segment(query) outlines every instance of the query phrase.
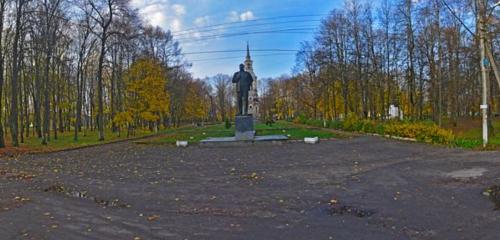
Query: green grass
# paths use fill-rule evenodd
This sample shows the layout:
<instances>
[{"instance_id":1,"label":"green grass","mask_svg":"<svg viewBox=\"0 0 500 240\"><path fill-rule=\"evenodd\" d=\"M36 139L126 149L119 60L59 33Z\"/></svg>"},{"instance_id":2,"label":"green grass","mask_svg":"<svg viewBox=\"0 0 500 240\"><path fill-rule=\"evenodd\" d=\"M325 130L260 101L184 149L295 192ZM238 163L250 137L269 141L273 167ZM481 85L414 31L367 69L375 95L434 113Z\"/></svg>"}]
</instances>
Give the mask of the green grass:
<instances>
[{"instance_id":1,"label":"green grass","mask_svg":"<svg viewBox=\"0 0 500 240\"><path fill-rule=\"evenodd\" d=\"M482 128L474 128L463 132L457 133L457 139L455 143L457 146L467 148L478 148L482 147ZM488 149L500 149L500 120L493 121L493 126L495 130L495 136L489 137L489 144Z\"/></svg>"},{"instance_id":2,"label":"green grass","mask_svg":"<svg viewBox=\"0 0 500 240\"><path fill-rule=\"evenodd\" d=\"M98 131L87 131L84 136L83 131L79 135L78 141L74 141L73 137L73 132L58 133L58 138L55 140L52 134L48 145L43 145L41 139L32 136L24 139L26 140L20 146L23 151L32 152L44 152L75 148L113 142L128 139L138 138L155 134L155 133L145 130L137 130L135 136L126 137L126 132L122 132L120 137L117 133L112 133L110 129L105 131L105 141L98 141ZM223 124L209 125L202 127L189 126L173 129L166 129L158 132L159 136L146 139L138 140L135 142L150 144L172 144L179 140L188 141L192 143L196 143L204 139L211 137L229 137L234 136L234 124L227 130ZM263 124L258 124L255 126L256 134L260 136L267 135L285 135L292 139L302 139L305 137L318 137L324 139L338 137L344 137L330 130L299 125L284 121L279 121L271 126Z\"/></svg>"},{"instance_id":3,"label":"green grass","mask_svg":"<svg viewBox=\"0 0 500 240\"><path fill-rule=\"evenodd\" d=\"M234 123L230 129L225 128L224 124L219 124L202 127L193 127L175 130L167 133L163 136L138 142L148 144L172 144L179 140L184 141L192 142L196 143L204 139L212 137L229 137L234 136ZM285 135L292 139L302 139L306 137L332 138L341 136L331 131L325 129L313 128L296 125L292 123L283 121L279 121L271 126L268 126L264 124L258 124L255 126L256 134L260 136L267 135Z\"/></svg>"},{"instance_id":4,"label":"green grass","mask_svg":"<svg viewBox=\"0 0 500 240\"><path fill-rule=\"evenodd\" d=\"M74 132L66 132L62 133L58 132L58 137L56 140L53 136L53 132L51 132L50 140L47 145L43 145L41 139L31 136L29 138L25 138L25 142L20 144L20 147L27 151L38 152L51 151L74 148L93 145L107 143L116 141L128 139L126 136L126 132L122 132L120 137L118 133L114 133L110 130L106 130L105 135L105 141L98 141L98 131L86 131L85 137L82 131L78 137L78 141L74 141ZM154 133L144 130L137 130L135 136L131 136L128 138L136 138L154 134Z\"/></svg>"}]
</instances>

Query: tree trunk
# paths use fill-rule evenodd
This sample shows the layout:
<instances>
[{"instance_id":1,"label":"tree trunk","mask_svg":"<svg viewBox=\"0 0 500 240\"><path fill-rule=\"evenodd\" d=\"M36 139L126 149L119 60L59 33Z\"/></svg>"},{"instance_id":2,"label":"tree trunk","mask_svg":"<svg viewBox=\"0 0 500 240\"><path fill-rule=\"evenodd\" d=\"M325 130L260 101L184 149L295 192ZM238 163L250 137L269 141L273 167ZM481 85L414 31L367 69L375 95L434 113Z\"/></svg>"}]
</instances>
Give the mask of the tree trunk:
<instances>
[{"instance_id":1,"label":"tree trunk","mask_svg":"<svg viewBox=\"0 0 500 240\"><path fill-rule=\"evenodd\" d=\"M98 74L97 78L98 82L98 110L97 121L99 137L98 141L104 141L104 120L103 91L103 66L105 53L106 35L105 33L104 33L101 40L101 49L99 58L98 69Z\"/></svg>"},{"instance_id":2,"label":"tree trunk","mask_svg":"<svg viewBox=\"0 0 500 240\"><path fill-rule=\"evenodd\" d=\"M4 133L3 129L2 114L2 108L3 110L2 101L3 90L4 80L4 63L3 42L3 31L0 31L0 148L4 148L5 146ZM3 29L4 23L4 16L6 0L0 0L0 29Z\"/></svg>"},{"instance_id":3,"label":"tree trunk","mask_svg":"<svg viewBox=\"0 0 500 240\"><path fill-rule=\"evenodd\" d=\"M18 0L17 3L16 26L14 39L13 44L13 48L12 61L13 65L12 69L11 86L11 106L10 125L12 142L13 146L17 147L19 146L18 135L18 89L19 67L19 42L22 29L21 21L23 13L24 0Z\"/></svg>"}]
</instances>

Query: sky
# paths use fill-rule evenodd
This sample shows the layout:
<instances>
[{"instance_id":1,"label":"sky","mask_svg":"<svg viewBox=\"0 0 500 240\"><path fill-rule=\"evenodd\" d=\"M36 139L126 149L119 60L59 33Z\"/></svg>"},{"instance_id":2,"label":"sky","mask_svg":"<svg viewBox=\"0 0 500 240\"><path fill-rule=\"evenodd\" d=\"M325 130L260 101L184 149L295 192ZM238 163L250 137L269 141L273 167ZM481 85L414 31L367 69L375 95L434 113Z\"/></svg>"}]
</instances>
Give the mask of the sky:
<instances>
[{"instance_id":1,"label":"sky","mask_svg":"<svg viewBox=\"0 0 500 240\"><path fill-rule=\"evenodd\" d=\"M137 8L144 20L155 26L159 26L166 30L170 30L180 43L187 60L193 64L190 70L196 78L202 78L220 73L231 75L238 70L238 65L244 61L247 40L249 42L252 58L254 62L254 71L259 78L277 77L286 74L290 74L295 63L295 52L289 50L299 50L301 41L312 40L320 24L320 20L324 17L333 9L342 6L342 0L250 0L244 1L236 0L131 0L132 7ZM225 51L228 50L241 50L241 52L228 52L215 53L211 51ZM288 50L283 52L271 51L261 51L271 49ZM203 54L195 54L200 52L212 52ZM237 36L227 36L233 34Z\"/></svg>"}]
</instances>

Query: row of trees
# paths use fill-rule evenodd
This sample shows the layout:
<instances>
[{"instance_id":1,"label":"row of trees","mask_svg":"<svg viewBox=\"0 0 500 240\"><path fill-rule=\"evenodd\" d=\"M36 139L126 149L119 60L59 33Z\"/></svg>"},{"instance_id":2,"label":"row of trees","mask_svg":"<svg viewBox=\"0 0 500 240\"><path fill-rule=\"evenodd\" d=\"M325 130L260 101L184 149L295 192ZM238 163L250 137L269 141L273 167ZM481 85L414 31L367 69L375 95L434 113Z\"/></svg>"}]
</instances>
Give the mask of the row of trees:
<instances>
[{"instance_id":1,"label":"row of trees","mask_svg":"<svg viewBox=\"0 0 500 240\"><path fill-rule=\"evenodd\" d=\"M45 144L63 132L74 131L74 140L89 131L98 131L100 140L105 140L105 128L116 132L125 127L130 131L141 126L154 130L162 126L177 125L182 121L207 118L210 105L210 87L202 81L194 79L188 72L189 64L185 63L178 43L173 38L170 32L143 24L136 10L130 8L127 0L0 0L0 122L0 148L5 146L4 129L8 129L13 146L17 146L28 137L38 137Z\"/></svg>"},{"instance_id":2,"label":"row of trees","mask_svg":"<svg viewBox=\"0 0 500 240\"><path fill-rule=\"evenodd\" d=\"M183 59L181 48L170 32L144 24L126 0L0 0L0 147L6 146L4 132L8 132L13 145L17 146L28 137L36 137L46 144L61 133L72 131L75 139L89 131L98 131L100 140L104 140L107 129L118 133L124 129L130 134L135 129L144 127L154 131L167 126L177 126L184 121L225 120L234 115L234 90L228 75L219 75L204 80L194 79L188 71L190 65ZM312 118L337 119L353 113L361 117L383 119L387 117L390 104L399 106L408 118L419 119L431 118L437 122L447 116L456 121L460 116L474 116L478 114L481 95L479 37L476 19L484 19L486 47L494 58L498 55L500 32L498 11L493 10L494 0L433 0L425 1L403 0L383 0L379 8L375 9L356 0L347 0L343 9L335 9L324 19L314 40L303 44L297 56L297 65L293 75L270 80L261 98L262 116L276 115L281 118L292 118L302 115ZM490 105L500 113L500 91L490 71ZM478 2L484 3L483 11L479 11Z\"/></svg>"},{"instance_id":3,"label":"row of trees","mask_svg":"<svg viewBox=\"0 0 500 240\"><path fill-rule=\"evenodd\" d=\"M276 114L282 118L291 118L302 115L312 118L335 119L351 114L366 118L383 119L387 117L390 105L400 106L406 117L413 119L431 119L440 124L444 116L456 121L460 116L476 116L480 113L481 93L479 37L476 19L483 19L485 24L485 42L493 57L498 57L500 46L500 33L499 8L493 9L497 1L443 0L415 1L411 0L383 0L378 8L374 9L368 4L362 4L356 0L347 0L342 9L335 9L323 21L314 41L304 42L297 56L297 64L294 76L286 76L270 81L262 100L264 115ZM496 82L492 71L487 70L491 80L489 84L489 103L493 110L500 113L500 82Z\"/></svg>"}]
</instances>

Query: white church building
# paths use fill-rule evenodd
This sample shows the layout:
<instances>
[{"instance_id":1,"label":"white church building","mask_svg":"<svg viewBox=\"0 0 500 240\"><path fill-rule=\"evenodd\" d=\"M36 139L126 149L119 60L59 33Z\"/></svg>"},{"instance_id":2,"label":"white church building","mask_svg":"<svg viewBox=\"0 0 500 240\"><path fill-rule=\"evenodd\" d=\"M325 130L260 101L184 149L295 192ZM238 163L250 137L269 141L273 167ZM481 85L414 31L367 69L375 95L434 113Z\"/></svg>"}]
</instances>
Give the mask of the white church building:
<instances>
[{"instance_id":1,"label":"white church building","mask_svg":"<svg viewBox=\"0 0 500 240\"><path fill-rule=\"evenodd\" d=\"M249 103L248 112L253 115L254 119L258 120L260 117L259 101L258 94L258 81L257 77L254 72L253 67L253 62L251 59L249 45L247 42L247 53L246 58L244 62L246 72L250 73L253 78L253 81L252 88L249 93Z\"/></svg>"}]
</instances>

